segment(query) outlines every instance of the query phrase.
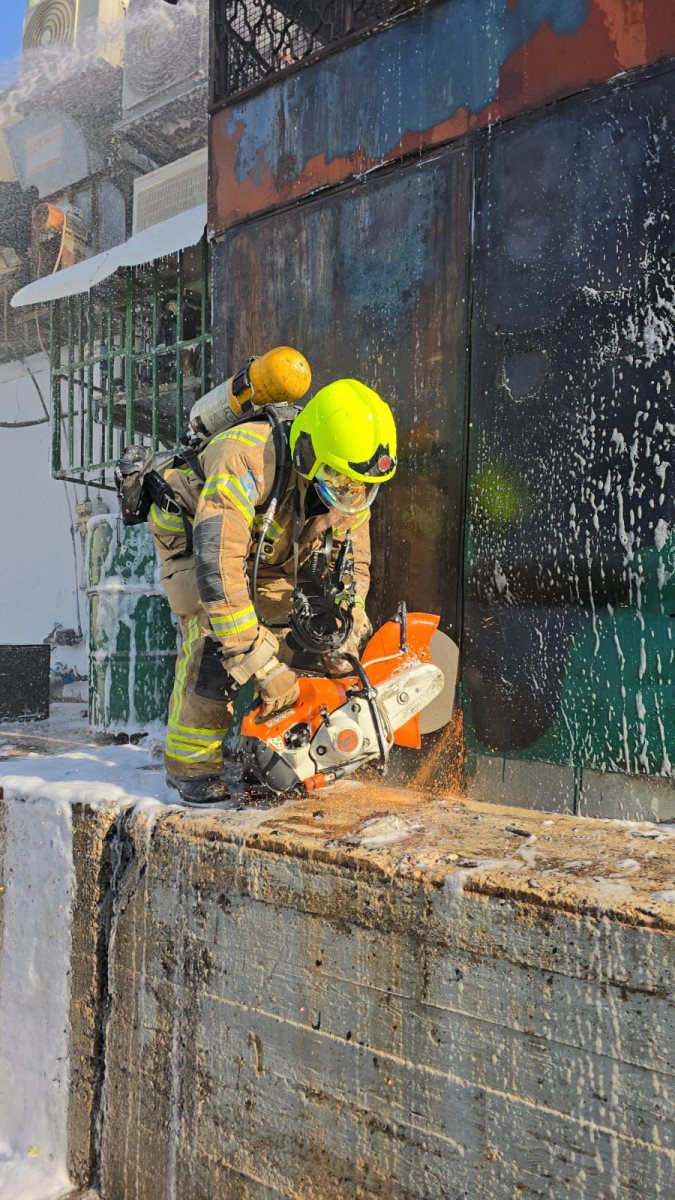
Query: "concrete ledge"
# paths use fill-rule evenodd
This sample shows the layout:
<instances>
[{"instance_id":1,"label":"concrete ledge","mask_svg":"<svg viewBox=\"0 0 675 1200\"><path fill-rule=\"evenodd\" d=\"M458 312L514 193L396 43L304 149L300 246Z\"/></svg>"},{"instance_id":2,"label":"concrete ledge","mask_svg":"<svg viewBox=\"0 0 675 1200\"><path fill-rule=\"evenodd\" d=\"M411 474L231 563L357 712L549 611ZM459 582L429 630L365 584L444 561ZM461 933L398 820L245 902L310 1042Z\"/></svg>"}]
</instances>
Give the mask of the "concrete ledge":
<instances>
[{"instance_id":1,"label":"concrete ledge","mask_svg":"<svg viewBox=\"0 0 675 1200\"><path fill-rule=\"evenodd\" d=\"M673 839L669 831L438 799L376 787L343 790L274 810L233 815L178 812L126 818L127 865L121 879L110 959L110 1015L106 1037L101 1190L102 1200L228 1197L330 1200L551 1197L561 1200L668 1198L675 1187L675 1129L673 1121Z\"/></svg>"},{"instance_id":2,"label":"concrete ledge","mask_svg":"<svg viewBox=\"0 0 675 1200\"><path fill-rule=\"evenodd\" d=\"M469 774L466 781L468 798L484 803L511 805L551 812L565 812L600 818L667 822L675 820L675 778L606 772L534 761L521 760L487 755L476 755L472 763L473 774Z\"/></svg>"},{"instance_id":3,"label":"concrete ledge","mask_svg":"<svg viewBox=\"0 0 675 1200\"><path fill-rule=\"evenodd\" d=\"M81 1188L86 1188L96 1174L98 1167L98 1119L103 1072L103 1035L107 990L109 933L112 914L116 822L120 813L114 805L96 808L79 803L73 806L72 815L75 886L73 899L70 1007L70 1095L68 1121L67 1166L71 1180ZM97 1200L88 1193L81 1200Z\"/></svg>"},{"instance_id":4,"label":"concrete ledge","mask_svg":"<svg viewBox=\"0 0 675 1200\"><path fill-rule=\"evenodd\" d=\"M75 1187L95 1186L100 1200L279 1200L551 1200L669 1200L675 1193L673 963L675 830L642 823L598 820L488 805L371 785L339 789L273 809L201 813L116 794L114 784L82 782L80 798L65 802L71 784L27 779L25 799L14 776L13 797L0 804L0 846L2 938L21 945L22 887L42 877L46 895L69 896L70 958L52 952L56 915L27 896L32 961L50 986L36 993L36 1032L53 993L69 1019L69 1075L59 1068L56 1092L45 1075L45 1100L66 1140L62 1161ZM3 948L0 999L18 1021L21 981ZM32 1131L33 1106L27 1105L26 1140ZM58 1118L58 1097L68 1109L68 1122ZM45 1133L38 1146L46 1164Z\"/></svg>"},{"instance_id":5,"label":"concrete ledge","mask_svg":"<svg viewBox=\"0 0 675 1200\"><path fill-rule=\"evenodd\" d=\"M30 1194L41 1195L39 1173L47 1174L54 1189L57 1169L79 1189L87 1189L98 1167L97 1128L103 1072L103 1020L107 970L107 911L112 895L108 847L117 814L115 806L72 805L43 795L38 801L4 798L0 788L0 1021L5 1021L6 1033L0 1052L4 1088L10 1088L1 1103L4 1127L8 1110L18 1108L9 1128L2 1127L18 1169L34 1168L35 1181ZM51 1027L58 996L57 1031L64 1043L44 1060L31 1057L31 1043L41 1044ZM5 913L4 897L11 895L13 914ZM9 926L12 945L2 947ZM74 1197L91 1200L90 1193L77 1192ZM16 912L25 909L25 916L17 921ZM23 1028L14 1028L18 1018Z\"/></svg>"}]
</instances>

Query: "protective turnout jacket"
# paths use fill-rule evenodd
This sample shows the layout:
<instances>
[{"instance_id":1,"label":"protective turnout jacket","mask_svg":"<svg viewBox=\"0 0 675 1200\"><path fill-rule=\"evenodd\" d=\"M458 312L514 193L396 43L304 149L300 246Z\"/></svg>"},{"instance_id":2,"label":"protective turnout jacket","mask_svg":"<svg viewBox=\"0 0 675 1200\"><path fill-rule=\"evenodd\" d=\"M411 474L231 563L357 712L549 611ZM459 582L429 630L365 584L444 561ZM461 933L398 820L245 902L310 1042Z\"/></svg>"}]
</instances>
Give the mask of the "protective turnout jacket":
<instances>
[{"instance_id":1,"label":"protective turnout jacket","mask_svg":"<svg viewBox=\"0 0 675 1200\"><path fill-rule=\"evenodd\" d=\"M206 481L185 466L163 471L176 499L193 523L193 557L185 555L186 537L183 520L152 506L149 523L161 551L162 567L161 576L171 600L171 585L180 573L195 572L199 603L207 618L213 635L221 644L224 657L249 649L259 630L249 585L254 552L275 478L277 462L272 428L266 420L249 422L216 435L199 455ZM298 535L300 567L322 544L326 531L332 529L335 555L350 529L352 533L358 603L363 604L370 584L370 559L369 510L353 516L320 504L311 486L292 469L262 550L259 577L262 585L279 575L287 580L289 598L294 576L293 527L298 504L306 516Z\"/></svg>"}]
</instances>

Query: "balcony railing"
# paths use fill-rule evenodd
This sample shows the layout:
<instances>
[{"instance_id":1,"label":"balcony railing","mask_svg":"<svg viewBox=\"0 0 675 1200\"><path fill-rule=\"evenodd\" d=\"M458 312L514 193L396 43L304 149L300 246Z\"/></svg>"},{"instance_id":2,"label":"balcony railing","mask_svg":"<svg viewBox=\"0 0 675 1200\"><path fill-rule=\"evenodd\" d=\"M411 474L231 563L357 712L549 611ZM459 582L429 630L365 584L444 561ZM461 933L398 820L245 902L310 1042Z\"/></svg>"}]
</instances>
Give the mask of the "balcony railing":
<instances>
[{"instance_id":1,"label":"balcony railing","mask_svg":"<svg viewBox=\"0 0 675 1200\"><path fill-rule=\"evenodd\" d=\"M339 43L352 35L368 30L404 12L420 6L420 0L278 0L273 4L263 0L214 0L212 100L214 104L222 103L239 93Z\"/></svg>"},{"instance_id":2,"label":"balcony railing","mask_svg":"<svg viewBox=\"0 0 675 1200\"><path fill-rule=\"evenodd\" d=\"M96 483L101 487L113 487L112 471L125 445L136 443L169 450L178 444L191 404L210 387L210 354L208 250L205 237L198 245L147 266L125 268L91 291L51 302L52 474L57 478Z\"/></svg>"}]
</instances>

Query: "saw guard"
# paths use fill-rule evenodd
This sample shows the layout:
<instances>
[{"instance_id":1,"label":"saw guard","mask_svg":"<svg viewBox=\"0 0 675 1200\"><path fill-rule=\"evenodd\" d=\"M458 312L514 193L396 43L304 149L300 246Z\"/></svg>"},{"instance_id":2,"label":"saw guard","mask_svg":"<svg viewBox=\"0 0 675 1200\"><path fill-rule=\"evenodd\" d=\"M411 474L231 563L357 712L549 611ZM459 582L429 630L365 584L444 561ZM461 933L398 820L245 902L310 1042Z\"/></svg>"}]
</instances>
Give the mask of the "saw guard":
<instances>
[{"instance_id":1,"label":"saw guard","mask_svg":"<svg viewBox=\"0 0 675 1200\"><path fill-rule=\"evenodd\" d=\"M403 628L399 621L392 620L385 623L368 642L361 658L361 662L371 682L376 686L414 663L433 663L430 647L432 637L438 626L440 618L432 614L420 613L408 613L406 624L406 649L402 650L401 643ZM419 714L396 730L393 736L394 744L417 749L422 747Z\"/></svg>"}]
</instances>

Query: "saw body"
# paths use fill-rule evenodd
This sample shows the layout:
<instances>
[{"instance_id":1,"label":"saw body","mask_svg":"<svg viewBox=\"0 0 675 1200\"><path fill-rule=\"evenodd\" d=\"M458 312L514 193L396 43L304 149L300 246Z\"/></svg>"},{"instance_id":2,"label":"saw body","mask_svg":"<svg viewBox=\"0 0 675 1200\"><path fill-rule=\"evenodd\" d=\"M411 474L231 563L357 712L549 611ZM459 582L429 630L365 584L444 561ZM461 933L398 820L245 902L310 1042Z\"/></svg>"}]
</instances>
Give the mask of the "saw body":
<instances>
[{"instance_id":1,"label":"saw body","mask_svg":"<svg viewBox=\"0 0 675 1200\"><path fill-rule=\"evenodd\" d=\"M455 679L449 680L433 661L431 642L439 637L454 646L443 634L437 633L438 617L419 613L407 614L402 605L398 617L382 626L369 641L359 662L353 658L354 674L346 678L301 677L299 698L290 708L263 719L258 706L242 720L241 732L245 768L276 793L285 793L301 787L310 792L370 764L377 764L385 772L392 745L421 747L420 713L447 692L447 721L451 718Z\"/></svg>"}]
</instances>

